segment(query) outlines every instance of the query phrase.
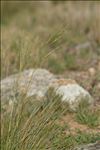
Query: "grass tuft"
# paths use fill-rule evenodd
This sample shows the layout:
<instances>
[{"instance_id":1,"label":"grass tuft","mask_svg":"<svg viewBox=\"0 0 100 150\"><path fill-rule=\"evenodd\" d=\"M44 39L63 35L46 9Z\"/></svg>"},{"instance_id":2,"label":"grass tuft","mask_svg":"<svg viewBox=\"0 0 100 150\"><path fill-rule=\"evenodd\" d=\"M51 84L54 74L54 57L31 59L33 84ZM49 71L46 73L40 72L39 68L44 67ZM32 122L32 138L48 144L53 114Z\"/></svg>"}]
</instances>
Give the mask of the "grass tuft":
<instances>
[{"instance_id":1,"label":"grass tuft","mask_svg":"<svg viewBox=\"0 0 100 150\"><path fill-rule=\"evenodd\" d=\"M80 123L88 125L90 127L98 127L96 126L100 125L100 116L99 118L100 114L100 111L96 110L97 111L93 111L92 108L90 108L88 103L87 100L86 101L82 101L79 105L76 115L76 120Z\"/></svg>"}]
</instances>

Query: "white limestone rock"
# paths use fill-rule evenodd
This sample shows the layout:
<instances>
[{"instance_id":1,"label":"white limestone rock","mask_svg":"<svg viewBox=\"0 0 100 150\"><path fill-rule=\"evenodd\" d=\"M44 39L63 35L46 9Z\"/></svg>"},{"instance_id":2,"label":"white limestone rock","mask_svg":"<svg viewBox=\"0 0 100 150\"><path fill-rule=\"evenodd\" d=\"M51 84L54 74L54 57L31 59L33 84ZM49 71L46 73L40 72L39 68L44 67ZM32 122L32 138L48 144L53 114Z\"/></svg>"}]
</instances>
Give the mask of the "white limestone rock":
<instances>
[{"instance_id":1,"label":"white limestone rock","mask_svg":"<svg viewBox=\"0 0 100 150\"><path fill-rule=\"evenodd\" d=\"M89 93L89 92L84 89L84 88L77 84L74 80L68 79L61 79L54 81L51 85L51 87L53 87L56 93L57 94L62 96L62 101L64 101L68 102L70 107L72 110L76 110L76 109L81 101L86 100L87 100L89 104L93 104L93 99Z\"/></svg>"},{"instance_id":2,"label":"white limestone rock","mask_svg":"<svg viewBox=\"0 0 100 150\"><path fill-rule=\"evenodd\" d=\"M13 75L10 76L2 80L1 81L1 97L2 101L11 99L13 97L14 99L14 96L20 93L27 93L25 94L29 97L30 96L36 95L41 97L44 96L49 87L49 84L53 81L55 80L55 76L51 73L45 69L28 69L30 70L26 70L20 73Z\"/></svg>"}]
</instances>

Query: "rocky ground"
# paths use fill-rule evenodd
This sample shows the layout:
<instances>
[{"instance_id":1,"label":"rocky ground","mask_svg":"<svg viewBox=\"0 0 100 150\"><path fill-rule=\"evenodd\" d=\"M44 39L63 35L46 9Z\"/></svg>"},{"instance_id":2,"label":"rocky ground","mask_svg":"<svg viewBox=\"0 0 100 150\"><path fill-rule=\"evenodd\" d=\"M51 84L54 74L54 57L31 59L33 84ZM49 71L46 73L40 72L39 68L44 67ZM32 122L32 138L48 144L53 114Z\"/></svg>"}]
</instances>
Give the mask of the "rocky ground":
<instances>
[{"instance_id":1,"label":"rocky ground","mask_svg":"<svg viewBox=\"0 0 100 150\"><path fill-rule=\"evenodd\" d=\"M61 75L64 77L66 76L66 78L63 78L60 76L54 75L45 69L32 69L23 71L18 74L12 75L2 80L1 81L1 93L2 103L1 108L2 108L4 112L10 113L12 105L16 102L17 104L17 97L24 94L28 97L36 96L35 99L42 102L44 96L45 97L48 93L49 89L53 88L58 95L61 95L61 99L62 103L64 102L65 107L63 111L67 111L67 105L65 104L68 104L68 108L71 112L64 113L66 114L59 119L57 121L58 127L59 125L63 128L66 124L69 128L70 129L64 129L64 134L68 135L70 134L74 136L78 134L77 133L76 131L80 130L80 132L84 132L88 134L91 133L95 135L100 133L100 124L99 124L94 128L89 127L92 125L91 122L80 123L75 119L77 114L72 112L74 111L80 114L82 113L80 112L84 110L84 105L82 106L82 110L78 112L79 103L81 102L84 104L85 100L87 106L89 103L91 109L91 103L93 108L89 111L94 114L94 112L98 111L98 113L100 108L99 97L96 101L95 95L92 95L92 90L91 92L91 96L87 90L91 89L92 84L93 80L90 81L89 86L83 84L84 88L83 88L78 84L80 83L81 85L86 82L88 81L85 81L90 79L89 75L90 76L94 79L94 77L96 73L95 69L92 68L87 71L89 72L82 72L76 73L71 72L70 75L71 79L69 79L68 74L70 73L65 73L68 75ZM76 148L75 150L82 150L80 149L87 150L99 150L100 146L98 141L97 143L87 145ZM52 99L51 94L47 96L49 96L50 102ZM89 113L87 109L89 108L86 106L86 110L88 114ZM85 91L85 86L90 88L87 88ZM85 80L81 77L86 77ZM96 82L95 85L96 87L96 84L100 84ZM94 117L91 114L90 117ZM82 81L82 82L78 82L78 81ZM77 79L76 81L74 80Z\"/></svg>"}]
</instances>

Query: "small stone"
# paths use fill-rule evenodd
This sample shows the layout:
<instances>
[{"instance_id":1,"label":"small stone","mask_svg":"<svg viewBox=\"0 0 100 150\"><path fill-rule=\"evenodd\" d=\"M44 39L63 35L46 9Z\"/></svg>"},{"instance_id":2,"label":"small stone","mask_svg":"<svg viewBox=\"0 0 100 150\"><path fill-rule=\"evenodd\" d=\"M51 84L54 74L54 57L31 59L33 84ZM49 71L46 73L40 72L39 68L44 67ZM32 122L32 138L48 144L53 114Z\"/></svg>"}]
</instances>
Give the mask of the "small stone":
<instances>
[{"instance_id":1,"label":"small stone","mask_svg":"<svg viewBox=\"0 0 100 150\"><path fill-rule=\"evenodd\" d=\"M78 147L73 150L100 150L100 141L98 141L94 143L91 143L84 145Z\"/></svg>"},{"instance_id":2,"label":"small stone","mask_svg":"<svg viewBox=\"0 0 100 150\"><path fill-rule=\"evenodd\" d=\"M91 67L91 69L90 67L88 71L91 76L94 76L96 72L94 68Z\"/></svg>"},{"instance_id":3,"label":"small stone","mask_svg":"<svg viewBox=\"0 0 100 150\"><path fill-rule=\"evenodd\" d=\"M98 83L97 88L100 89L100 83Z\"/></svg>"}]
</instances>

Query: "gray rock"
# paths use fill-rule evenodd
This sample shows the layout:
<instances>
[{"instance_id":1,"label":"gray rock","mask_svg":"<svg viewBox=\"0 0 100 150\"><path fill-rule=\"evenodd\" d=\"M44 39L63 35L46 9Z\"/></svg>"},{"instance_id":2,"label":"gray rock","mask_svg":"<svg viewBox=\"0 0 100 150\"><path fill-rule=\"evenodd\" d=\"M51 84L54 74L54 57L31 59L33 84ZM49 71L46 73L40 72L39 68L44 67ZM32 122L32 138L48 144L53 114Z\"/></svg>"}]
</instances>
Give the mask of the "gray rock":
<instances>
[{"instance_id":1,"label":"gray rock","mask_svg":"<svg viewBox=\"0 0 100 150\"><path fill-rule=\"evenodd\" d=\"M81 146L74 149L75 150L100 150L100 141L97 142L84 145Z\"/></svg>"},{"instance_id":2,"label":"gray rock","mask_svg":"<svg viewBox=\"0 0 100 150\"><path fill-rule=\"evenodd\" d=\"M26 70L20 73L13 75L10 76L2 80L1 81L1 97L2 101L9 99L10 99L15 96L19 93L23 93L22 92L26 93L27 96L37 95L41 97L45 95L45 93L48 89L49 88L49 84L55 79L55 76L51 73L48 71L44 69L28 69L30 70Z\"/></svg>"}]
</instances>

